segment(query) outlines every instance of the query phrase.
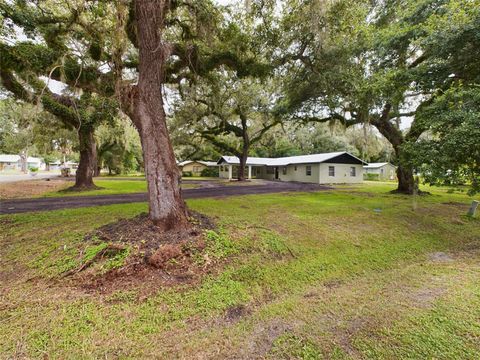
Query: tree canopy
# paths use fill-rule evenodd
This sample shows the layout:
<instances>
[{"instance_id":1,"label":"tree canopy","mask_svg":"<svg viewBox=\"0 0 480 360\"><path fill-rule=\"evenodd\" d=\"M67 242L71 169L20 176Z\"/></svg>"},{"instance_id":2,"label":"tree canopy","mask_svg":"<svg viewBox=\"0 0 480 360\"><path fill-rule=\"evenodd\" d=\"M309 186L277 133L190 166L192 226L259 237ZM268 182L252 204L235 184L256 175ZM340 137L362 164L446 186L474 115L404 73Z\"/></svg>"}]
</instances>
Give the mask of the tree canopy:
<instances>
[{"instance_id":1,"label":"tree canopy","mask_svg":"<svg viewBox=\"0 0 480 360\"><path fill-rule=\"evenodd\" d=\"M416 142L422 134L429 130L435 119L416 116L419 111L435 102L439 96L460 83L464 85L478 83L478 68L477 63L479 47L479 5L468 0L448 1L431 1L427 0L374 2L344 0L326 4L318 10L316 4L308 2L289 2L283 20L284 30L300 36L290 36L288 47L299 49L294 61L296 69L287 73L285 84L285 98L279 105L277 111L289 114L292 120L304 122L340 122L347 126L359 124L371 124L393 145L398 161L399 191L412 193L414 184L411 164L402 156L404 147ZM412 124L408 127L400 126L409 118ZM297 18L304 18L307 22L300 23Z\"/></svg>"}]
</instances>

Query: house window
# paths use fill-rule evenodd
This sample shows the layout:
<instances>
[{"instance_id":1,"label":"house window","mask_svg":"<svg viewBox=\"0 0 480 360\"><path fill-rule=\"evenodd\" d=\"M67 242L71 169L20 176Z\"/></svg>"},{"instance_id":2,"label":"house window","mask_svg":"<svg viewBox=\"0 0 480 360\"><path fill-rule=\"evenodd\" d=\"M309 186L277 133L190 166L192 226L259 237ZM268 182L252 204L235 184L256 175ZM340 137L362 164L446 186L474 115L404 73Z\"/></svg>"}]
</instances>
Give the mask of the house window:
<instances>
[{"instance_id":1,"label":"house window","mask_svg":"<svg viewBox=\"0 0 480 360\"><path fill-rule=\"evenodd\" d=\"M311 170L311 166L308 166L307 164L306 169L306 176L311 176L312 171Z\"/></svg>"},{"instance_id":2,"label":"house window","mask_svg":"<svg viewBox=\"0 0 480 360\"><path fill-rule=\"evenodd\" d=\"M294 170L297 171L297 166L294 166Z\"/></svg>"},{"instance_id":3,"label":"house window","mask_svg":"<svg viewBox=\"0 0 480 360\"><path fill-rule=\"evenodd\" d=\"M356 177L356 167L350 167L350 176L355 177Z\"/></svg>"},{"instance_id":4,"label":"house window","mask_svg":"<svg viewBox=\"0 0 480 360\"><path fill-rule=\"evenodd\" d=\"M335 175L335 167L333 166L329 166L328 168L329 176L330 176L334 177Z\"/></svg>"},{"instance_id":5,"label":"house window","mask_svg":"<svg viewBox=\"0 0 480 360\"><path fill-rule=\"evenodd\" d=\"M196 173L200 173L201 171L201 167L199 166L193 166L193 172Z\"/></svg>"},{"instance_id":6,"label":"house window","mask_svg":"<svg viewBox=\"0 0 480 360\"><path fill-rule=\"evenodd\" d=\"M286 175L287 173L287 167L283 167L282 172L283 175Z\"/></svg>"}]
</instances>

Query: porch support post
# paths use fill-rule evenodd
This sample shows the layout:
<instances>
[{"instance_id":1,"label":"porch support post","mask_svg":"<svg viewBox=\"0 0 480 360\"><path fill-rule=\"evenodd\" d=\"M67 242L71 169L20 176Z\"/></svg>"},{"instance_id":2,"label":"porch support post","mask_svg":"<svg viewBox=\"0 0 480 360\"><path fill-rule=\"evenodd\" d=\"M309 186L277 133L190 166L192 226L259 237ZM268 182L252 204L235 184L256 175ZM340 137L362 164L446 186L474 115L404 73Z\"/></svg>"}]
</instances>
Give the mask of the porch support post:
<instances>
[{"instance_id":1,"label":"porch support post","mask_svg":"<svg viewBox=\"0 0 480 360\"><path fill-rule=\"evenodd\" d=\"M228 179L231 180L232 178L232 165L228 165Z\"/></svg>"},{"instance_id":2,"label":"porch support post","mask_svg":"<svg viewBox=\"0 0 480 360\"><path fill-rule=\"evenodd\" d=\"M248 167L248 179L251 179L251 172L252 168L250 164Z\"/></svg>"}]
</instances>

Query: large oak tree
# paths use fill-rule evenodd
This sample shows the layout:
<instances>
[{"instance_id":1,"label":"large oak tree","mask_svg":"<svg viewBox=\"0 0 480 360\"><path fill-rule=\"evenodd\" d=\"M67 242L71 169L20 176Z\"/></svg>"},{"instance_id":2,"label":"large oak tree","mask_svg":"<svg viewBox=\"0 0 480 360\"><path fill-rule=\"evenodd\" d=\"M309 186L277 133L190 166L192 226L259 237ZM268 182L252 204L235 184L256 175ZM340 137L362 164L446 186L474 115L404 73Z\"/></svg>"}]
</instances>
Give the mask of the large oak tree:
<instances>
[{"instance_id":1,"label":"large oak tree","mask_svg":"<svg viewBox=\"0 0 480 360\"><path fill-rule=\"evenodd\" d=\"M240 164L238 168L237 177L239 181L245 180L245 169L247 158L252 147L259 143L266 133L280 123L280 118L274 116L272 109L276 95L272 81L261 81L252 77L239 78L231 72L222 71L211 75L207 80L183 90L183 99L177 102L174 116L176 131L182 131L185 136L199 136L207 141L217 148L220 153L237 156Z\"/></svg>"},{"instance_id":2,"label":"large oak tree","mask_svg":"<svg viewBox=\"0 0 480 360\"><path fill-rule=\"evenodd\" d=\"M98 50L98 35L107 25L106 20L101 18L103 5L99 3L86 4L82 3L69 4L64 8L49 2L39 3L20 1L0 4L4 33L0 46L2 58L0 65L1 85L19 100L36 105L54 115L67 127L77 132L80 156L74 189L89 189L94 187L93 178L97 165L97 159L94 135L95 128L101 123L112 120L117 111L115 103L111 97L113 93L112 79L108 72L100 71L105 62ZM51 80L60 81L59 86L65 88L61 91L52 91L48 85Z\"/></svg>"},{"instance_id":3,"label":"large oak tree","mask_svg":"<svg viewBox=\"0 0 480 360\"><path fill-rule=\"evenodd\" d=\"M437 96L458 82L471 83L476 81L478 48L478 5L463 0L434 2L426 0L376 2L341 0L332 3L324 2L322 8L300 0L289 3L283 21L283 28L287 34L282 47L293 51L286 66L289 74L285 89L287 94L278 111L290 113L292 119L305 122L327 122L338 121L347 126L366 124L373 126L391 143L398 161L398 192L410 194L414 192L413 166L406 158L405 148L409 144L414 143L431 127L430 119L415 115L435 101ZM412 123L407 129L400 127L401 122L409 119Z\"/></svg>"}]
</instances>

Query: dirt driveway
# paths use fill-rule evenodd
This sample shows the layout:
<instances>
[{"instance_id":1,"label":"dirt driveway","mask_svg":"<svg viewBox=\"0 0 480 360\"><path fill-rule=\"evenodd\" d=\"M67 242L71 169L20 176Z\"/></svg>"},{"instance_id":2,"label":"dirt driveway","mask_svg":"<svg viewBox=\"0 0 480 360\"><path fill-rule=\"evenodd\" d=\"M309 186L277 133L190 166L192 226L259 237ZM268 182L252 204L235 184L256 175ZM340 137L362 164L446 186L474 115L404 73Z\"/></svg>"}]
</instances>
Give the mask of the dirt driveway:
<instances>
[{"instance_id":1,"label":"dirt driveway","mask_svg":"<svg viewBox=\"0 0 480 360\"><path fill-rule=\"evenodd\" d=\"M18 199L0 201L0 214L10 214L34 211L45 211L70 208L75 208L105 205L148 201L146 192L129 194L81 196L50 198ZM275 182L271 181L261 185L252 185L248 186L238 185L205 187L193 189L186 189L182 191L183 197L187 199L192 198L202 198L232 196L238 195L261 194L284 192L309 192L334 189L331 187L313 184L286 182Z\"/></svg>"}]
</instances>

